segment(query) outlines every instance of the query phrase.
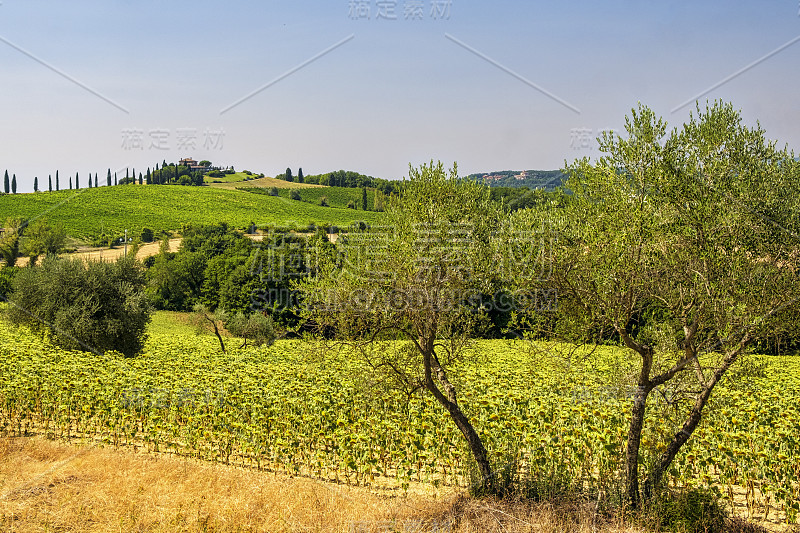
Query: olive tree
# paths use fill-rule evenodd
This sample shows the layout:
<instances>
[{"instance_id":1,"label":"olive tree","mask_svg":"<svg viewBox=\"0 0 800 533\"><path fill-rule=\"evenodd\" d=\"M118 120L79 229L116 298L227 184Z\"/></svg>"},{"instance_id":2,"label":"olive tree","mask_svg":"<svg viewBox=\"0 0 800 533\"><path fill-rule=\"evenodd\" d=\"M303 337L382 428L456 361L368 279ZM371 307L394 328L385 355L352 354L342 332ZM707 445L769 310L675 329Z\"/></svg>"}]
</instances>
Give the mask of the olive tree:
<instances>
[{"instance_id":1,"label":"olive tree","mask_svg":"<svg viewBox=\"0 0 800 533\"><path fill-rule=\"evenodd\" d=\"M66 239L66 234L62 224L52 227L42 219L38 220L29 225L25 234L22 245L22 250L23 254L29 257L29 266L34 266L40 255L55 255L61 252L64 247Z\"/></svg>"},{"instance_id":2,"label":"olive tree","mask_svg":"<svg viewBox=\"0 0 800 533\"><path fill-rule=\"evenodd\" d=\"M567 186L574 196L562 209L545 214L560 232L554 254L555 267L549 284L557 288L561 317L590 336L605 331L614 335L636 360L625 455L625 495L634 509L654 495L677 454L698 426L713 391L730 370L759 341L797 311L800 294L797 271L800 254L797 167L794 155L765 140L763 129L743 126L740 114L727 104L715 103L693 113L686 124L667 133L667 124L641 104L626 120L626 137L606 132L599 141L603 155L596 163L584 158L569 165ZM662 440L651 450L641 449L654 390L663 398L671 398L675 424L655 432ZM663 394L669 386L680 389L680 394ZM640 485L640 465L645 465L644 482Z\"/></svg>"},{"instance_id":3,"label":"olive tree","mask_svg":"<svg viewBox=\"0 0 800 533\"><path fill-rule=\"evenodd\" d=\"M8 298L8 315L13 322L26 325L63 348L88 351L100 354L114 349L131 358L143 349L146 338L146 327L150 320L151 309L144 293L146 279L143 269L134 259L121 257L115 262L92 261L87 263L79 259L60 259L50 254L38 266L19 270L13 282L13 291Z\"/></svg>"},{"instance_id":4,"label":"olive tree","mask_svg":"<svg viewBox=\"0 0 800 533\"><path fill-rule=\"evenodd\" d=\"M385 226L352 230L336 242L337 256L316 265L316 275L299 285L306 319L328 335L362 342L361 346L374 347L381 336L402 339L409 343L402 349L376 349L363 351L373 368L386 370L411 390L423 389L433 396L462 433L481 475L481 489L494 491L492 467L482 439L460 405L456 387L449 373L454 362L465 355L464 347L481 316L470 303L482 294L491 294L493 279L492 233L500 219L499 205L491 201L488 188L473 181L459 179L455 165L448 173L441 163L432 163L410 168L402 194L387 201Z\"/></svg>"}]
</instances>

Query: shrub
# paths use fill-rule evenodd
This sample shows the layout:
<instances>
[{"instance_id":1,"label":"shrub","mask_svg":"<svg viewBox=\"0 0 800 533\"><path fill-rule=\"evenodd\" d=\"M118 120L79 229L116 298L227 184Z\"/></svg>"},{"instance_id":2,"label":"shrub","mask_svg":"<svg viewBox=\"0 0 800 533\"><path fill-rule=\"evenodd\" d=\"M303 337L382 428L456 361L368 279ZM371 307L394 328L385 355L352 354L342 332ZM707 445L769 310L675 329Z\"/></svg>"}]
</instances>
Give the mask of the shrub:
<instances>
[{"instance_id":1,"label":"shrub","mask_svg":"<svg viewBox=\"0 0 800 533\"><path fill-rule=\"evenodd\" d=\"M276 196L276 198L279 194L278 188L273 186L270 190L269 193L270 196Z\"/></svg>"},{"instance_id":2,"label":"shrub","mask_svg":"<svg viewBox=\"0 0 800 533\"><path fill-rule=\"evenodd\" d=\"M293 189L290 193L290 198L293 200L301 200L301 197L299 191Z\"/></svg>"},{"instance_id":3,"label":"shrub","mask_svg":"<svg viewBox=\"0 0 800 533\"><path fill-rule=\"evenodd\" d=\"M353 200L350 200L347 205L347 208L350 209L355 209L355 204Z\"/></svg>"},{"instance_id":4,"label":"shrub","mask_svg":"<svg viewBox=\"0 0 800 533\"><path fill-rule=\"evenodd\" d=\"M0 300L5 300L12 291L12 287L13 281L18 269L11 267L2 267L0 270Z\"/></svg>"},{"instance_id":5,"label":"shrub","mask_svg":"<svg viewBox=\"0 0 800 533\"><path fill-rule=\"evenodd\" d=\"M129 358L142 350L146 337L146 327L150 320L150 308L144 293L146 278L141 266L131 257L122 257L115 262L84 262L79 259L59 259L49 255L40 266L24 269L17 274L13 282L13 291L9 298L11 305L7 311L11 322L25 325L35 332L48 337L55 344L66 349L89 351L99 354L112 350L119 351Z\"/></svg>"},{"instance_id":6,"label":"shrub","mask_svg":"<svg viewBox=\"0 0 800 533\"><path fill-rule=\"evenodd\" d=\"M726 531L726 514L717 497L713 492L707 489L696 488L672 493L663 492L648 508L646 521L657 530L692 533L714 533Z\"/></svg>"},{"instance_id":7,"label":"shrub","mask_svg":"<svg viewBox=\"0 0 800 533\"><path fill-rule=\"evenodd\" d=\"M148 242L153 242L154 238L154 233L152 229L146 227L142 229L140 236L140 240L143 242L150 243Z\"/></svg>"},{"instance_id":8,"label":"shrub","mask_svg":"<svg viewBox=\"0 0 800 533\"><path fill-rule=\"evenodd\" d=\"M324 207L328 207L329 205L327 196L322 196L319 201L319 205Z\"/></svg>"},{"instance_id":9,"label":"shrub","mask_svg":"<svg viewBox=\"0 0 800 533\"><path fill-rule=\"evenodd\" d=\"M243 346L246 346L249 339L253 345L259 346L266 344L269 346L273 344L276 337L273 322L271 318L259 312L254 313L248 316L239 311L225 323L225 326L231 334L244 340Z\"/></svg>"}]
</instances>

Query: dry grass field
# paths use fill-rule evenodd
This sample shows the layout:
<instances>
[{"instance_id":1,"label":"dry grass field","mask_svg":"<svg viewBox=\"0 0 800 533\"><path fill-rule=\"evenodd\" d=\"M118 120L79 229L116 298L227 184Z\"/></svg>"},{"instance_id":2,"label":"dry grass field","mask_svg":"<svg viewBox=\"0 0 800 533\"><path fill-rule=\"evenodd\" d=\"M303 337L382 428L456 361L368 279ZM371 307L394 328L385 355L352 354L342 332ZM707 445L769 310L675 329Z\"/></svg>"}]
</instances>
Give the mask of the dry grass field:
<instances>
[{"instance_id":1,"label":"dry grass field","mask_svg":"<svg viewBox=\"0 0 800 533\"><path fill-rule=\"evenodd\" d=\"M294 478L164 455L140 453L131 450L69 444L31 437L23 438L0 438L0 530L19 532L50 531L137 531L160 532L187 531L345 532L406 531L479 532L631 532L640 530L605 521L600 523L589 509L574 505L557 506L467 499L456 493L410 491L408 496L377 490L349 487L303 478Z\"/></svg>"}]
</instances>

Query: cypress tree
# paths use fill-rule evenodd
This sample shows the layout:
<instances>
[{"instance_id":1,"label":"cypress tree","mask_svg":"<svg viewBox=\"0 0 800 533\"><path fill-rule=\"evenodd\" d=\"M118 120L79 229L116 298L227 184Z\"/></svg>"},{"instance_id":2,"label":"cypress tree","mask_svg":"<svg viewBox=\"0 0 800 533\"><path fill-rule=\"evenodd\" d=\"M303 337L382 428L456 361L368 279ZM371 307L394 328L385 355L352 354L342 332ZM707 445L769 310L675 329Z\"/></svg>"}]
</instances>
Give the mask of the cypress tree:
<instances>
[{"instance_id":1,"label":"cypress tree","mask_svg":"<svg viewBox=\"0 0 800 533\"><path fill-rule=\"evenodd\" d=\"M10 183L8 173L6 169L4 177L4 190L5 194L9 194L10 190Z\"/></svg>"},{"instance_id":2,"label":"cypress tree","mask_svg":"<svg viewBox=\"0 0 800 533\"><path fill-rule=\"evenodd\" d=\"M12 176L12 180L11 184L12 194L16 194L17 186L16 180L16 176L14 173Z\"/></svg>"},{"instance_id":3,"label":"cypress tree","mask_svg":"<svg viewBox=\"0 0 800 533\"><path fill-rule=\"evenodd\" d=\"M72 190L73 187L72 178L70 175L69 184L69 190Z\"/></svg>"},{"instance_id":4,"label":"cypress tree","mask_svg":"<svg viewBox=\"0 0 800 533\"><path fill-rule=\"evenodd\" d=\"M35 176L34 183L34 192L39 192L38 183L38 176Z\"/></svg>"},{"instance_id":5,"label":"cypress tree","mask_svg":"<svg viewBox=\"0 0 800 533\"><path fill-rule=\"evenodd\" d=\"M79 175L76 171L75 184L76 191L80 189L79 182Z\"/></svg>"},{"instance_id":6,"label":"cypress tree","mask_svg":"<svg viewBox=\"0 0 800 533\"><path fill-rule=\"evenodd\" d=\"M292 172L290 168L287 167L285 175L285 180L288 182L292 182L293 180Z\"/></svg>"},{"instance_id":7,"label":"cypress tree","mask_svg":"<svg viewBox=\"0 0 800 533\"><path fill-rule=\"evenodd\" d=\"M135 167L132 171L132 176L130 184L135 184L136 182L136 176Z\"/></svg>"},{"instance_id":8,"label":"cypress tree","mask_svg":"<svg viewBox=\"0 0 800 533\"><path fill-rule=\"evenodd\" d=\"M151 174L150 169L148 166L146 173L146 178L145 182L147 185L151 185L152 184L151 179Z\"/></svg>"},{"instance_id":9,"label":"cypress tree","mask_svg":"<svg viewBox=\"0 0 800 533\"><path fill-rule=\"evenodd\" d=\"M109 167L107 174L107 186L111 187L111 174L110 169Z\"/></svg>"},{"instance_id":10,"label":"cypress tree","mask_svg":"<svg viewBox=\"0 0 800 533\"><path fill-rule=\"evenodd\" d=\"M129 171L127 167L126 166L126 170L125 183L127 183L129 179Z\"/></svg>"},{"instance_id":11,"label":"cypress tree","mask_svg":"<svg viewBox=\"0 0 800 533\"><path fill-rule=\"evenodd\" d=\"M98 186L98 175L99 174L95 173L94 186L96 189Z\"/></svg>"},{"instance_id":12,"label":"cypress tree","mask_svg":"<svg viewBox=\"0 0 800 533\"><path fill-rule=\"evenodd\" d=\"M302 183L304 182L304 178L302 168L299 168L297 177L297 181L298 183Z\"/></svg>"},{"instance_id":13,"label":"cypress tree","mask_svg":"<svg viewBox=\"0 0 800 533\"><path fill-rule=\"evenodd\" d=\"M92 188L92 184L91 173L89 173L88 186L88 188Z\"/></svg>"},{"instance_id":14,"label":"cypress tree","mask_svg":"<svg viewBox=\"0 0 800 533\"><path fill-rule=\"evenodd\" d=\"M52 192L53 188L52 179L52 175L49 175L48 178L48 191L51 192Z\"/></svg>"},{"instance_id":15,"label":"cypress tree","mask_svg":"<svg viewBox=\"0 0 800 533\"><path fill-rule=\"evenodd\" d=\"M118 183L117 178L117 174L115 171L114 176L114 185L117 185Z\"/></svg>"},{"instance_id":16,"label":"cypress tree","mask_svg":"<svg viewBox=\"0 0 800 533\"><path fill-rule=\"evenodd\" d=\"M143 177L141 171L139 174L139 185L142 185L143 183Z\"/></svg>"},{"instance_id":17,"label":"cypress tree","mask_svg":"<svg viewBox=\"0 0 800 533\"><path fill-rule=\"evenodd\" d=\"M59 173L57 169L56 174L56 191L58 191L60 190L59 183Z\"/></svg>"},{"instance_id":18,"label":"cypress tree","mask_svg":"<svg viewBox=\"0 0 800 533\"><path fill-rule=\"evenodd\" d=\"M362 199L361 197L362 210L367 210L368 205L367 188L363 186L362 191Z\"/></svg>"}]
</instances>

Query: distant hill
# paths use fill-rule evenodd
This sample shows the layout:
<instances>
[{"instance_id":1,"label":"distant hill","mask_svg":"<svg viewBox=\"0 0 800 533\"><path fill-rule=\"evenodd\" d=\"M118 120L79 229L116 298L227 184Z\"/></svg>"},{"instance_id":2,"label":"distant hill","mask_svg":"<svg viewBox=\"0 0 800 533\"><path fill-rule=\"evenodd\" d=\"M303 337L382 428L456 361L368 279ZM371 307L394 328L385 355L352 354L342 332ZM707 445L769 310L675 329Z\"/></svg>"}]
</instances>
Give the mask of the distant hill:
<instances>
[{"instance_id":1,"label":"distant hill","mask_svg":"<svg viewBox=\"0 0 800 533\"><path fill-rule=\"evenodd\" d=\"M514 171L497 171L486 173L470 174L467 178L487 183L491 187L510 187L519 188L526 187L532 189L538 188L550 191L560 186L566 180L567 176L559 170L536 170Z\"/></svg>"}]
</instances>

